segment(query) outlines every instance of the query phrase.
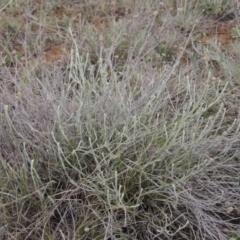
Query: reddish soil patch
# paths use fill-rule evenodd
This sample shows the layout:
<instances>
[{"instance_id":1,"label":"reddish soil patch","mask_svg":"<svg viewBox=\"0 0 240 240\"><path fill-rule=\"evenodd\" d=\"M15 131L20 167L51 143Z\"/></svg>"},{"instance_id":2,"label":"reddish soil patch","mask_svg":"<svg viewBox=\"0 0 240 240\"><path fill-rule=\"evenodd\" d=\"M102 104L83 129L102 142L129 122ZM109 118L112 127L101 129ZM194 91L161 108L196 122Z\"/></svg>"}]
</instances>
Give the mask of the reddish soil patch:
<instances>
[{"instance_id":1,"label":"reddish soil patch","mask_svg":"<svg viewBox=\"0 0 240 240\"><path fill-rule=\"evenodd\" d=\"M51 47L45 51L44 56L44 60L47 62L54 62L59 61L67 57L67 56L70 51L70 46L65 46L61 44L60 44Z\"/></svg>"},{"instance_id":2,"label":"reddish soil patch","mask_svg":"<svg viewBox=\"0 0 240 240\"><path fill-rule=\"evenodd\" d=\"M224 23L220 22L214 22L216 23L210 25L213 25L209 27L203 30L201 30L202 35L198 40L198 42L202 43L203 45L208 46L210 41L214 39L216 39L219 44L221 50L223 51L227 51L231 50L231 43L232 43L237 40L237 37L234 37L232 33L233 33L233 28L237 25L232 22L228 22ZM186 64L190 64L190 58L188 52L189 49L186 49L183 53L181 59L180 58L181 63ZM178 49L178 52L182 50Z\"/></svg>"},{"instance_id":3,"label":"reddish soil patch","mask_svg":"<svg viewBox=\"0 0 240 240\"><path fill-rule=\"evenodd\" d=\"M224 46L237 39L232 36L232 30L234 26L234 24L232 23L223 23L225 24L218 23L208 29L205 36L201 37L200 42L207 44L209 40L216 38L218 42L224 45Z\"/></svg>"}]
</instances>

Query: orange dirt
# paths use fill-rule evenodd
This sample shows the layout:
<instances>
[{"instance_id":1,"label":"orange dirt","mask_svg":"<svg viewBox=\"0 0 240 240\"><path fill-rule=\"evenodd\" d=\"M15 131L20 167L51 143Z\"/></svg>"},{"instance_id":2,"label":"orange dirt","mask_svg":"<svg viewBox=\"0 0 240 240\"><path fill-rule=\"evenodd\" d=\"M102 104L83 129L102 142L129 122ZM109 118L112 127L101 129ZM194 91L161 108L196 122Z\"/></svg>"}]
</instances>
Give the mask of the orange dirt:
<instances>
[{"instance_id":1,"label":"orange dirt","mask_svg":"<svg viewBox=\"0 0 240 240\"><path fill-rule=\"evenodd\" d=\"M223 43L221 44L226 44L230 43L230 42L235 40L231 33L232 33L232 29L234 26L234 25L230 23L227 23L223 24L217 24L209 29L208 30L205 36L203 36L200 40L201 43L207 44L210 39L216 38L218 42Z\"/></svg>"},{"instance_id":2,"label":"orange dirt","mask_svg":"<svg viewBox=\"0 0 240 240\"><path fill-rule=\"evenodd\" d=\"M66 57L70 51L70 46L64 46L61 44L57 45L50 47L46 52L45 50L44 56L44 60L47 62L55 62L60 60Z\"/></svg>"},{"instance_id":3,"label":"orange dirt","mask_svg":"<svg viewBox=\"0 0 240 240\"><path fill-rule=\"evenodd\" d=\"M204 33L203 35L198 41L206 46L208 45L210 40L216 39L219 44L220 42L220 47L222 51L226 51L230 50L231 44L232 42L236 41L237 38L232 35L232 30L235 26L236 28L235 24L231 23L224 23L216 22L213 26L209 27ZM180 58L181 63L186 64L190 64L190 59L186 49L182 55L181 60ZM180 49L179 49L180 51L182 50Z\"/></svg>"}]
</instances>

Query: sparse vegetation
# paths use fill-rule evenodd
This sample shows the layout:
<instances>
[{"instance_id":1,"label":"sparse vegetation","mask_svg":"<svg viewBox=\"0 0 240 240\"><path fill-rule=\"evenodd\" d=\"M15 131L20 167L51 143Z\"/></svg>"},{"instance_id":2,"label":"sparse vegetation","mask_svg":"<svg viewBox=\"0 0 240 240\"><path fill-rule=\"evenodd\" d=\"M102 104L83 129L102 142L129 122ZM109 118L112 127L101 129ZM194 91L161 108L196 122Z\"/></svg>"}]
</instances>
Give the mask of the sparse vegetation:
<instances>
[{"instance_id":1,"label":"sparse vegetation","mask_svg":"<svg viewBox=\"0 0 240 240\"><path fill-rule=\"evenodd\" d=\"M110 1L85 1L3 0L0 6L0 132L0 235L2 240L42 239L46 240L73 239L135 240L158 239L235 240L240 239L240 146L239 41L238 1L187 0L183 1L144 1L140 0Z\"/></svg>"}]
</instances>

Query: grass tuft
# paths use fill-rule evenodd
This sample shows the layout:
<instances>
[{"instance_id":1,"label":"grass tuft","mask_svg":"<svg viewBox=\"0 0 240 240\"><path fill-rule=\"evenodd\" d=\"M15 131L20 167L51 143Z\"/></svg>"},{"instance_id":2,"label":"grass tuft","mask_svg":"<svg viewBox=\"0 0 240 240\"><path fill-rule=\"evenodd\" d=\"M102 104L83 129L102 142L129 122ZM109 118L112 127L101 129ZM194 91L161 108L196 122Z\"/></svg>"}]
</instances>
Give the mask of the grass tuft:
<instances>
[{"instance_id":1,"label":"grass tuft","mask_svg":"<svg viewBox=\"0 0 240 240\"><path fill-rule=\"evenodd\" d=\"M232 42L236 49L223 50L215 38L206 44L194 38L200 29L185 16L190 10L192 19L203 22L202 7L209 9L210 1L203 1L193 9L186 2L164 1L160 4L142 2L134 5L132 0L109 4L101 2L98 6L94 1L88 1L80 7L89 11L76 22L65 9L76 9L75 5L65 6L65 2L53 4L63 17L64 27L50 26L51 13L40 19L34 16L36 22L25 23L25 36L22 40L24 57L11 53L12 42L4 34L0 40L1 54L0 85L1 110L0 121L0 232L3 239L205 239L238 239L240 211L239 200L239 169L239 103L237 65L238 51L237 42ZM58 32L49 46L48 31ZM11 4L5 8L0 8L5 15L5 9L13 13L15 9ZM13 28L16 36L23 30L20 25ZM212 15L208 11L205 17L211 18L216 5L211 5ZM26 46L27 42L39 47L37 49ZM40 27L34 30L29 27L33 23ZM42 2L41 8L36 13L43 12L45 6ZM53 54L53 58L46 58L44 54ZM97 24L93 19L105 20ZM184 30L179 27L180 22L184 23ZM55 51L65 45L64 50ZM225 3L224 12L229 7ZM187 55L187 62L182 58ZM1 30L7 26L0 26Z\"/></svg>"}]
</instances>

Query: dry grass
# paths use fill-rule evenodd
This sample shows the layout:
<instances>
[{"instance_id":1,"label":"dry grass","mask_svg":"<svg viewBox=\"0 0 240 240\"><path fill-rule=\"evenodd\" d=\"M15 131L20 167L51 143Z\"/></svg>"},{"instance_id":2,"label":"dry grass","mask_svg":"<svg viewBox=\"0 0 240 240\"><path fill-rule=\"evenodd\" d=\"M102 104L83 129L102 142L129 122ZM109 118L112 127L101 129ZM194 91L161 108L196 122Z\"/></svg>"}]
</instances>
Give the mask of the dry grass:
<instances>
[{"instance_id":1,"label":"dry grass","mask_svg":"<svg viewBox=\"0 0 240 240\"><path fill-rule=\"evenodd\" d=\"M0 100L0 132L0 231L1 239L103 239L107 240L124 239L199 239L233 240L240 239L240 180L239 148L240 144L239 85L239 44L238 1L174 1L80 1L13 1L2 1L0 16Z\"/></svg>"}]
</instances>

